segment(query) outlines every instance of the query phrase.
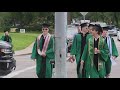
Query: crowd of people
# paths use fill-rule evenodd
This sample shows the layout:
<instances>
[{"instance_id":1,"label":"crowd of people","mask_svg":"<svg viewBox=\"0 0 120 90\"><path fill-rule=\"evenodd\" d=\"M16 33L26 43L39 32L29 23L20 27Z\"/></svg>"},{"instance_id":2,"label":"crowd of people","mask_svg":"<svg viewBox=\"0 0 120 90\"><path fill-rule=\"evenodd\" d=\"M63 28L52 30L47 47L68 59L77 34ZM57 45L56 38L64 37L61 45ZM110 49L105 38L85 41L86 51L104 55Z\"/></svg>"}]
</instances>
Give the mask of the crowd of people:
<instances>
[{"instance_id":1,"label":"crowd of people","mask_svg":"<svg viewBox=\"0 0 120 90\"><path fill-rule=\"evenodd\" d=\"M79 30L80 32L74 36L74 40L73 41L70 53L71 55L69 59L70 62L72 62L76 60L77 66L77 74L78 78L109 78L111 71L111 67L112 65L111 60L115 60L118 56L118 52L113 38L109 36L108 31L108 27L106 26L101 27L99 24L91 24L83 23L78 27L81 27L81 31Z\"/></svg>"},{"instance_id":2,"label":"crowd of people","mask_svg":"<svg viewBox=\"0 0 120 90\"><path fill-rule=\"evenodd\" d=\"M77 64L77 69L76 67L77 73L77 77L80 78L109 78L111 71L111 65L112 67L111 59L114 60L118 57L118 52L113 38L108 35L108 30L107 26L101 27L101 26L97 24L93 24L83 23L79 26L78 27L78 31L79 31L74 37L71 48L70 52L70 56L69 60L72 64L75 60ZM41 34L37 37L33 47L31 58L35 60L36 62L36 73L39 78L51 78L52 76L52 71L53 67L51 65L50 60L55 58L53 46L54 40L52 36L48 33L49 31L49 25L47 24L43 24L42 31L43 33Z\"/></svg>"}]
</instances>

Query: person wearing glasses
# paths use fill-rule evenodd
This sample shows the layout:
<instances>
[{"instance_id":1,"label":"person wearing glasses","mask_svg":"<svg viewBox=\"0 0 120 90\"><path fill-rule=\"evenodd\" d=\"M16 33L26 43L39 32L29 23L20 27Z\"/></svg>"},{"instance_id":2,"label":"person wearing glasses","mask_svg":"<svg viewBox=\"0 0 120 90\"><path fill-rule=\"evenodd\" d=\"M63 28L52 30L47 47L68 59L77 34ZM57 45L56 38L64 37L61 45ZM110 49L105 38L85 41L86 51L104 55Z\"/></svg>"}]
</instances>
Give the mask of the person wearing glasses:
<instances>
[{"instance_id":1,"label":"person wearing glasses","mask_svg":"<svg viewBox=\"0 0 120 90\"><path fill-rule=\"evenodd\" d=\"M109 36L108 32L109 28L106 26L101 27L103 28L103 31L102 36L105 40L108 46L109 50L109 56L107 62L105 63L106 69L106 78L109 78L110 77L111 69L112 64L111 61L116 59L118 56L119 55L118 52L116 45L113 38L110 36Z\"/></svg>"},{"instance_id":2,"label":"person wearing glasses","mask_svg":"<svg viewBox=\"0 0 120 90\"><path fill-rule=\"evenodd\" d=\"M108 58L108 56L109 50L107 45L104 39L101 35L102 29L100 25L94 25L91 31L91 32L93 36L94 37L90 37L86 43L81 59L81 64L83 68L83 64L85 63L85 73L86 71L85 76L87 78L105 78L106 73L105 62L107 62Z\"/></svg>"},{"instance_id":3,"label":"person wearing glasses","mask_svg":"<svg viewBox=\"0 0 120 90\"><path fill-rule=\"evenodd\" d=\"M42 32L44 32L37 37L33 47L32 52L31 58L35 60L36 62L36 73L39 79L40 78L52 78L52 70L53 68L50 62L52 60L54 60L54 55L55 57L53 47L54 40L50 33L48 33L49 31L49 26L51 26L45 23L42 25Z\"/></svg>"}]
</instances>

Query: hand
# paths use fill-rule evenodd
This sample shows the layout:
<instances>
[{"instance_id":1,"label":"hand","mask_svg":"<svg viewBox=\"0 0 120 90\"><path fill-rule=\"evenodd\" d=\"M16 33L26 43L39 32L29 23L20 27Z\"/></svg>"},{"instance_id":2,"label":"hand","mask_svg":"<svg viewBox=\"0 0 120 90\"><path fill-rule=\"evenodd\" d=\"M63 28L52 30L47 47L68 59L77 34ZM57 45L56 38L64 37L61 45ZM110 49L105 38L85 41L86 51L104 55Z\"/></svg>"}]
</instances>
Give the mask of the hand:
<instances>
[{"instance_id":1,"label":"hand","mask_svg":"<svg viewBox=\"0 0 120 90\"><path fill-rule=\"evenodd\" d=\"M42 55L41 51L38 49L38 54L41 55Z\"/></svg>"},{"instance_id":2,"label":"hand","mask_svg":"<svg viewBox=\"0 0 120 90\"><path fill-rule=\"evenodd\" d=\"M97 50L97 53L100 53L100 50Z\"/></svg>"},{"instance_id":3,"label":"hand","mask_svg":"<svg viewBox=\"0 0 120 90\"><path fill-rule=\"evenodd\" d=\"M71 57L67 60L72 63L74 62L73 56L69 56Z\"/></svg>"},{"instance_id":4,"label":"hand","mask_svg":"<svg viewBox=\"0 0 120 90\"><path fill-rule=\"evenodd\" d=\"M112 56L112 59L115 60L117 58L114 56Z\"/></svg>"},{"instance_id":5,"label":"hand","mask_svg":"<svg viewBox=\"0 0 120 90\"><path fill-rule=\"evenodd\" d=\"M42 56L45 57L46 56L45 52L42 52Z\"/></svg>"},{"instance_id":6,"label":"hand","mask_svg":"<svg viewBox=\"0 0 120 90\"><path fill-rule=\"evenodd\" d=\"M97 54L97 48L94 49L94 54Z\"/></svg>"},{"instance_id":7,"label":"hand","mask_svg":"<svg viewBox=\"0 0 120 90\"><path fill-rule=\"evenodd\" d=\"M82 66L84 63L84 61L82 59L80 63Z\"/></svg>"},{"instance_id":8,"label":"hand","mask_svg":"<svg viewBox=\"0 0 120 90\"><path fill-rule=\"evenodd\" d=\"M100 49L99 51L96 47L94 51L95 53L96 54L100 53Z\"/></svg>"},{"instance_id":9,"label":"hand","mask_svg":"<svg viewBox=\"0 0 120 90\"><path fill-rule=\"evenodd\" d=\"M33 61L36 61L36 59L33 59Z\"/></svg>"}]
</instances>

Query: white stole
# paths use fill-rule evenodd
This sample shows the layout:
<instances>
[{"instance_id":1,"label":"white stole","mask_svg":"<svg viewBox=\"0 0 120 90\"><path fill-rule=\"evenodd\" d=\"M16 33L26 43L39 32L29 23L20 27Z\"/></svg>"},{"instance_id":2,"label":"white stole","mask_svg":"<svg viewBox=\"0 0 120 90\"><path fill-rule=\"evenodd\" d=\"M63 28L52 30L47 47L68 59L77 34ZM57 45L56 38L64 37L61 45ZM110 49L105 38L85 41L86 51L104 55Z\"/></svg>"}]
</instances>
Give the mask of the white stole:
<instances>
[{"instance_id":1,"label":"white stole","mask_svg":"<svg viewBox=\"0 0 120 90\"><path fill-rule=\"evenodd\" d=\"M109 49L110 55L110 59L112 63L112 65L116 65L118 63L114 62L116 61L112 59L112 45L110 36L108 36L107 39L107 44Z\"/></svg>"},{"instance_id":2,"label":"white stole","mask_svg":"<svg viewBox=\"0 0 120 90\"><path fill-rule=\"evenodd\" d=\"M39 35L37 39L37 51L40 52L38 51L43 52L46 53L47 48L51 37L52 36L48 33L45 39L44 45L43 46L42 51L40 51L39 45L40 45L39 41L40 43L40 39L43 34Z\"/></svg>"}]
</instances>

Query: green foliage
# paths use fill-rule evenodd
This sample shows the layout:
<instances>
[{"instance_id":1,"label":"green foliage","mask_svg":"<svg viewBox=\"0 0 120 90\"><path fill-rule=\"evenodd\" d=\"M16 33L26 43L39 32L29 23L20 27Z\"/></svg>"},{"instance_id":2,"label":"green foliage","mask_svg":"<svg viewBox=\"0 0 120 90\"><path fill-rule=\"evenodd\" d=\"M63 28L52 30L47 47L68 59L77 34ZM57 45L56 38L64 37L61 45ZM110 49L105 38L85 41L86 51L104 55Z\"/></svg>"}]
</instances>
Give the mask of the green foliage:
<instances>
[{"instance_id":1,"label":"green foliage","mask_svg":"<svg viewBox=\"0 0 120 90\"><path fill-rule=\"evenodd\" d=\"M108 24L113 24L119 27L120 27L120 12L88 12L87 16L86 14L86 19L88 19L92 21L99 21L106 22ZM79 13L81 12L70 12L72 13L71 16L73 18L83 19L83 16Z\"/></svg>"},{"instance_id":2,"label":"green foliage","mask_svg":"<svg viewBox=\"0 0 120 90\"><path fill-rule=\"evenodd\" d=\"M16 52L16 50L20 50L24 49L34 42L36 38L38 35L39 34L41 33L35 32L37 33L33 32L31 33L10 33L10 35L12 39L13 48ZM4 36L4 33L0 33L0 39L3 34Z\"/></svg>"},{"instance_id":3,"label":"green foliage","mask_svg":"<svg viewBox=\"0 0 120 90\"><path fill-rule=\"evenodd\" d=\"M28 32L31 31L39 31L41 28L42 23L48 23L50 24L52 29L50 30L54 30L55 20L54 21L55 15L54 17L55 13L56 12L0 12L0 31L3 31L7 26L7 28L16 27L20 29L21 28L25 28ZM109 24L114 24L118 26L120 26L120 12L90 12L86 15L86 19L88 19L92 21L100 21L105 22ZM72 20L73 19L77 19L82 20L83 18L83 16L79 13L81 12L68 12L68 24L70 24Z\"/></svg>"},{"instance_id":4,"label":"green foliage","mask_svg":"<svg viewBox=\"0 0 120 90\"><path fill-rule=\"evenodd\" d=\"M54 12L1 12L0 15L0 24L1 28L0 31L1 31L5 30L3 29L7 27L11 28L12 27L16 27L20 29L20 28L24 28L29 31L33 30L36 31L38 30L38 32L40 28L41 29L42 22L43 23L48 23L54 27Z\"/></svg>"}]
</instances>

